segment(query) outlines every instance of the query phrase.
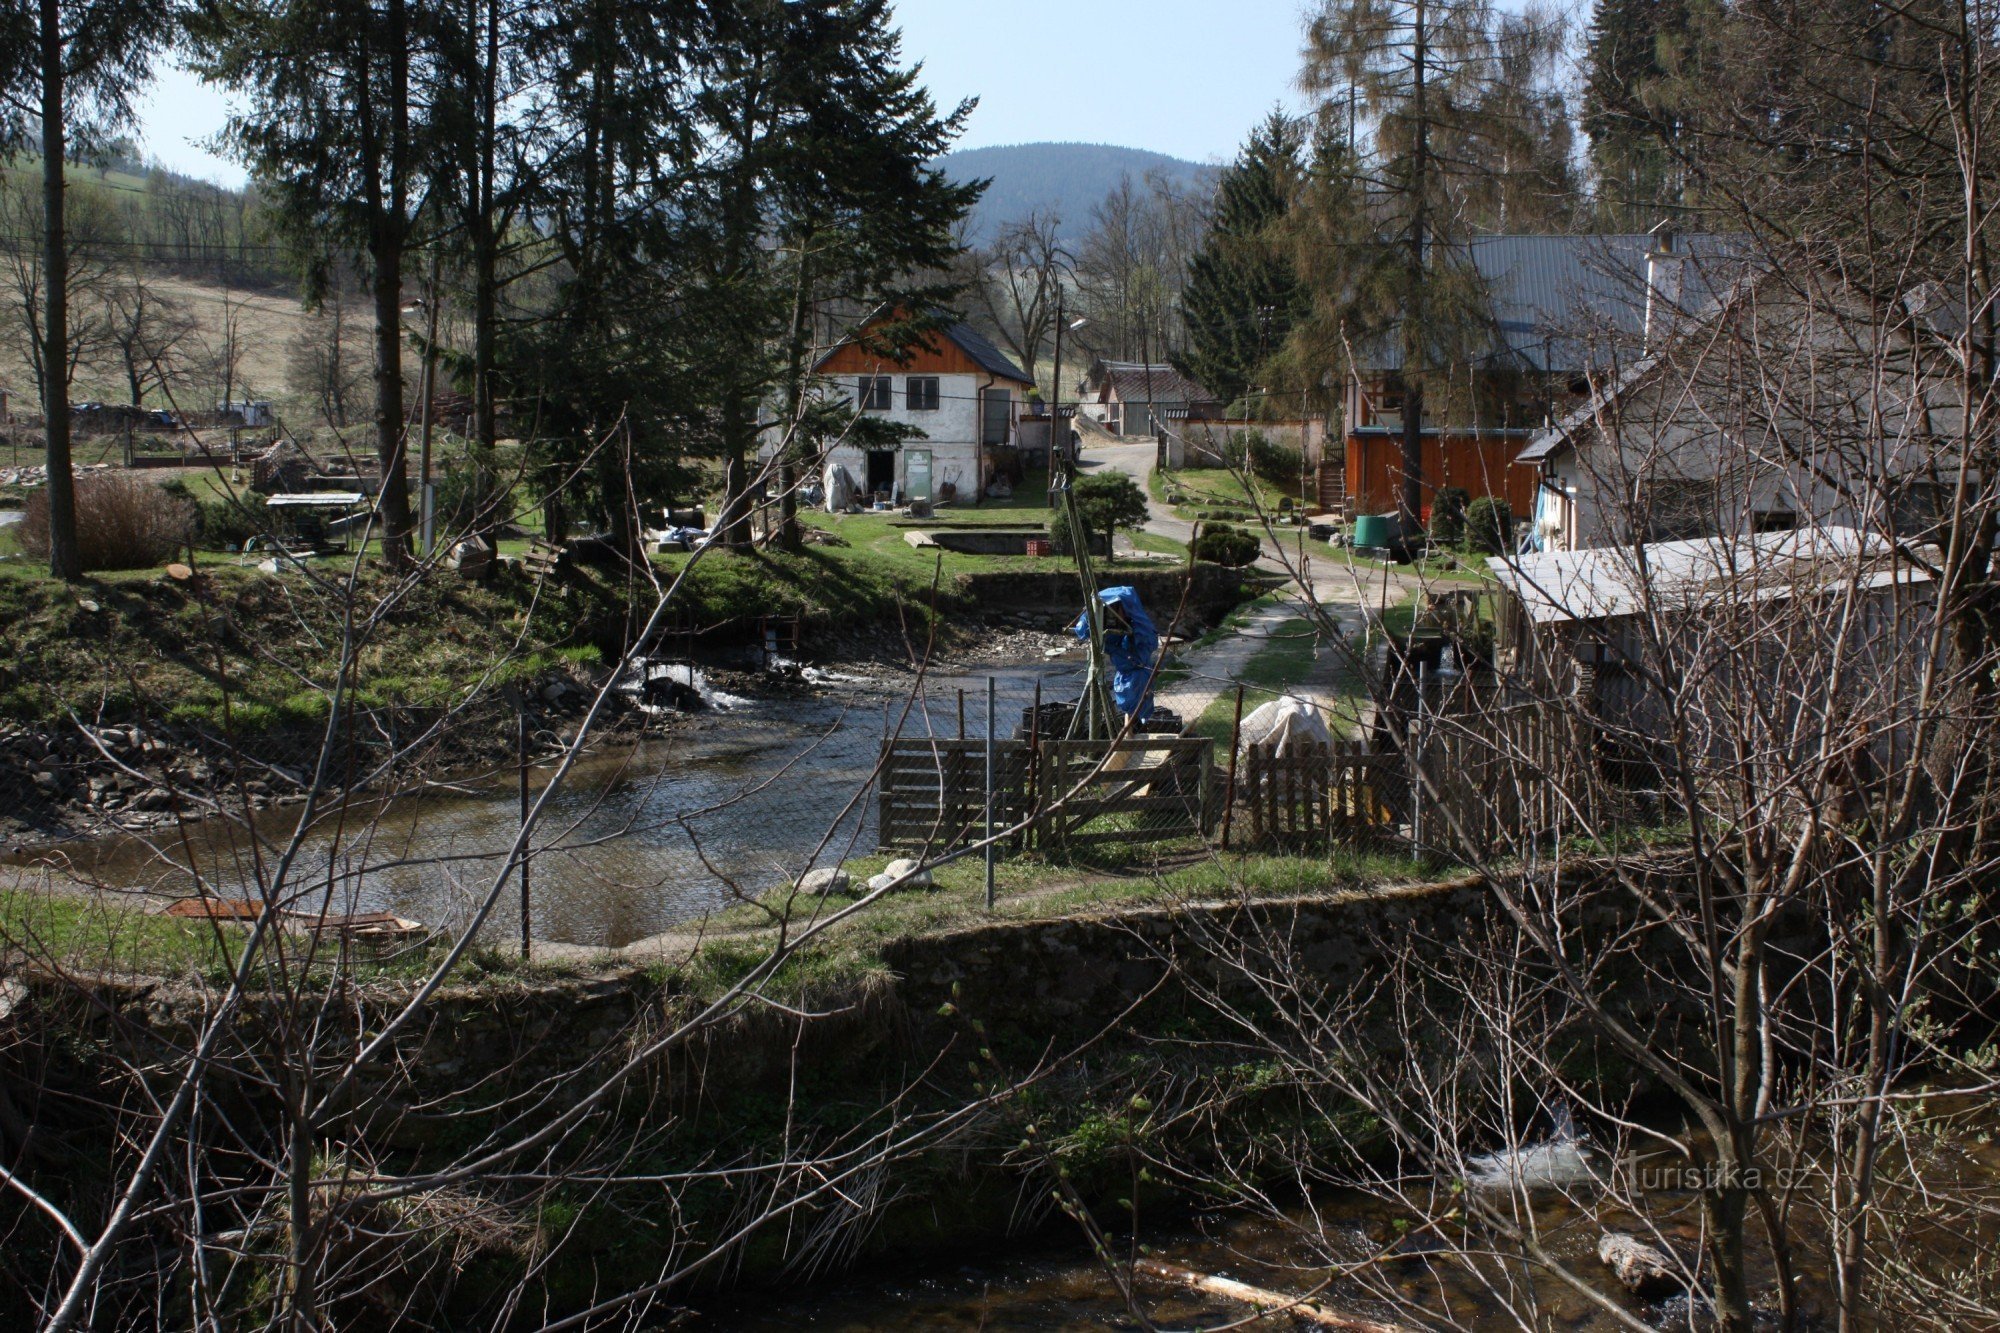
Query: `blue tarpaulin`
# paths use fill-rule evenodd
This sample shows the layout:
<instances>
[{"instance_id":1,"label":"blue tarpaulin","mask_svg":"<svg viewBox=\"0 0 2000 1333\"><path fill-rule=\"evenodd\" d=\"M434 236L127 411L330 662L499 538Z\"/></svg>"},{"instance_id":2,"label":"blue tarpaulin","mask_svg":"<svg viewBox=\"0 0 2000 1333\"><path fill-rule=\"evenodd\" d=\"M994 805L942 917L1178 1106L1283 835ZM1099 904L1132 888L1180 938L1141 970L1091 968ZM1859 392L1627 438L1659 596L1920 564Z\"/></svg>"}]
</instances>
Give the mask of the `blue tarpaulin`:
<instances>
[{"instance_id":1,"label":"blue tarpaulin","mask_svg":"<svg viewBox=\"0 0 2000 1333\"><path fill-rule=\"evenodd\" d=\"M1153 703L1148 687L1160 641L1158 632L1134 588L1126 585L1102 589L1097 595L1102 608L1118 610L1120 616L1103 617L1105 645L1112 670L1112 689L1114 701L1120 712L1145 722L1153 713ZM1078 619L1072 631L1080 641L1090 642L1088 614Z\"/></svg>"}]
</instances>

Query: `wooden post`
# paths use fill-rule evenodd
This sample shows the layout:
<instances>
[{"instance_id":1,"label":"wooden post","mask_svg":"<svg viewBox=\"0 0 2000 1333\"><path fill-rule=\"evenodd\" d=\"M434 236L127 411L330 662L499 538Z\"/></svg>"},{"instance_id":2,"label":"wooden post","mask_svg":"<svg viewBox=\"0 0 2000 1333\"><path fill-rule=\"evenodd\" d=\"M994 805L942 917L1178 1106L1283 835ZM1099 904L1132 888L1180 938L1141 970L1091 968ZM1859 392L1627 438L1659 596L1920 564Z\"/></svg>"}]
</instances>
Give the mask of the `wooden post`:
<instances>
[{"instance_id":1,"label":"wooden post","mask_svg":"<svg viewBox=\"0 0 2000 1333\"><path fill-rule=\"evenodd\" d=\"M1241 724L1245 694L1245 686L1239 682L1236 694L1234 717L1231 729L1227 776L1225 787L1225 803L1220 846L1225 852L1229 849L1235 797Z\"/></svg>"},{"instance_id":2,"label":"wooden post","mask_svg":"<svg viewBox=\"0 0 2000 1333\"><path fill-rule=\"evenodd\" d=\"M1042 704L1042 680L1037 676L1034 689L1033 706L1029 718L1027 742L1028 750L1025 759L1026 771L1024 777L1024 809L1031 814L1039 812L1040 748L1039 724ZM1027 846L1027 839L1025 835L1021 845ZM1035 830L1029 829L1028 835L1032 835Z\"/></svg>"},{"instance_id":3,"label":"wooden post","mask_svg":"<svg viewBox=\"0 0 2000 1333\"><path fill-rule=\"evenodd\" d=\"M957 690L957 730L958 738L962 741L966 738L965 723L965 692L962 687Z\"/></svg>"},{"instance_id":4,"label":"wooden post","mask_svg":"<svg viewBox=\"0 0 2000 1333\"><path fill-rule=\"evenodd\" d=\"M524 695L517 717L517 744L520 822L522 829L526 831L530 807L528 767L529 755L529 729L526 701ZM520 887L520 936L523 961L529 961L531 954L531 877L529 848L524 837L520 851L519 869Z\"/></svg>"},{"instance_id":5,"label":"wooden post","mask_svg":"<svg viewBox=\"0 0 2000 1333\"><path fill-rule=\"evenodd\" d=\"M988 912L994 908L996 899L994 829L996 722L996 689L994 677L989 676L986 682L987 704L986 709L987 731L985 748L984 861L986 905Z\"/></svg>"}]
</instances>

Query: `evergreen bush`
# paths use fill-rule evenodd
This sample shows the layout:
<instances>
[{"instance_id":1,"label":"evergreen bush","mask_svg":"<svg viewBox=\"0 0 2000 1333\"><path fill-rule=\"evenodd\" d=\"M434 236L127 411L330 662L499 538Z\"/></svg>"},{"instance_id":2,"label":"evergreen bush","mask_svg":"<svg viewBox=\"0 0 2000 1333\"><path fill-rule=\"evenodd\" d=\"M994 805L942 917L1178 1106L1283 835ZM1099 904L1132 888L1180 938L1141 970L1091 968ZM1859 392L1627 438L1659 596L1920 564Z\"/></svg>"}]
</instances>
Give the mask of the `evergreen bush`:
<instances>
[{"instance_id":1,"label":"evergreen bush","mask_svg":"<svg viewBox=\"0 0 2000 1333\"><path fill-rule=\"evenodd\" d=\"M1198 560L1231 568L1242 568L1254 563L1260 554L1261 545L1255 534L1225 525L1204 528L1195 544L1195 555Z\"/></svg>"},{"instance_id":2,"label":"evergreen bush","mask_svg":"<svg viewBox=\"0 0 2000 1333\"><path fill-rule=\"evenodd\" d=\"M1485 555L1505 555L1511 548L1513 518L1509 504L1499 497L1483 496L1472 501L1466 510L1464 520L1466 546L1475 553Z\"/></svg>"},{"instance_id":3,"label":"evergreen bush","mask_svg":"<svg viewBox=\"0 0 2000 1333\"><path fill-rule=\"evenodd\" d=\"M1457 547L1465 540L1466 512L1471 497L1465 488L1448 486L1438 489L1432 501L1429 533L1434 544L1449 547Z\"/></svg>"}]
</instances>

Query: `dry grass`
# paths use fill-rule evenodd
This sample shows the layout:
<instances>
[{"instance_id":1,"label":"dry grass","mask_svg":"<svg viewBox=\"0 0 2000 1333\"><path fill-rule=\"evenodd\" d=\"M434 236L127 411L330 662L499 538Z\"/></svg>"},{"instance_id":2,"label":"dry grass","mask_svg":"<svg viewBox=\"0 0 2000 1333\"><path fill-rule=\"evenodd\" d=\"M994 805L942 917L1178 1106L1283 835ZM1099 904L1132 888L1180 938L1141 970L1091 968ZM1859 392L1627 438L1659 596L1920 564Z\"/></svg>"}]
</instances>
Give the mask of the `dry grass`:
<instances>
[{"instance_id":1,"label":"dry grass","mask_svg":"<svg viewBox=\"0 0 2000 1333\"><path fill-rule=\"evenodd\" d=\"M158 565L190 540L196 515L192 504L165 494L150 482L133 474L113 473L82 476L76 485L77 537L84 570L146 569ZM37 557L47 557L49 545L49 502L46 488L31 492L17 533L22 549Z\"/></svg>"}]
</instances>

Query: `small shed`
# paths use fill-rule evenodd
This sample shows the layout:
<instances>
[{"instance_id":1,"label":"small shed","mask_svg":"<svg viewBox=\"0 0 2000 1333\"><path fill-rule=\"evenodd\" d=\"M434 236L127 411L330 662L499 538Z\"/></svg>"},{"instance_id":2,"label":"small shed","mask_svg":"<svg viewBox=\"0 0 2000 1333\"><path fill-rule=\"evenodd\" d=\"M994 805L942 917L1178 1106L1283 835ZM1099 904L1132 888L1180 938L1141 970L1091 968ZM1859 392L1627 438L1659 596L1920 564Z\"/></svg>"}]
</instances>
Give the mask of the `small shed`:
<instances>
[{"instance_id":1,"label":"small shed","mask_svg":"<svg viewBox=\"0 0 2000 1333\"><path fill-rule=\"evenodd\" d=\"M369 498L360 492L310 492L270 496L266 502L266 509L273 519L274 535L287 544L300 543L317 548L330 545L345 546L346 528L369 511Z\"/></svg>"},{"instance_id":2,"label":"small shed","mask_svg":"<svg viewBox=\"0 0 2000 1333\"><path fill-rule=\"evenodd\" d=\"M1495 557L1488 562L1503 590L1495 614L1495 665L1526 697L1581 705L1627 751L1645 751L1669 734L1668 695L1684 691L1713 705L1715 734L1697 744L1723 749L1740 741L1719 719L1748 709L1768 718L1840 711L1852 699L1892 708L1924 661L1910 645L1912 624L1925 623L1933 588L1926 566L1937 558L1931 547L1909 552L1874 534L1847 527L1819 527L1792 531Z\"/></svg>"}]
</instances>

